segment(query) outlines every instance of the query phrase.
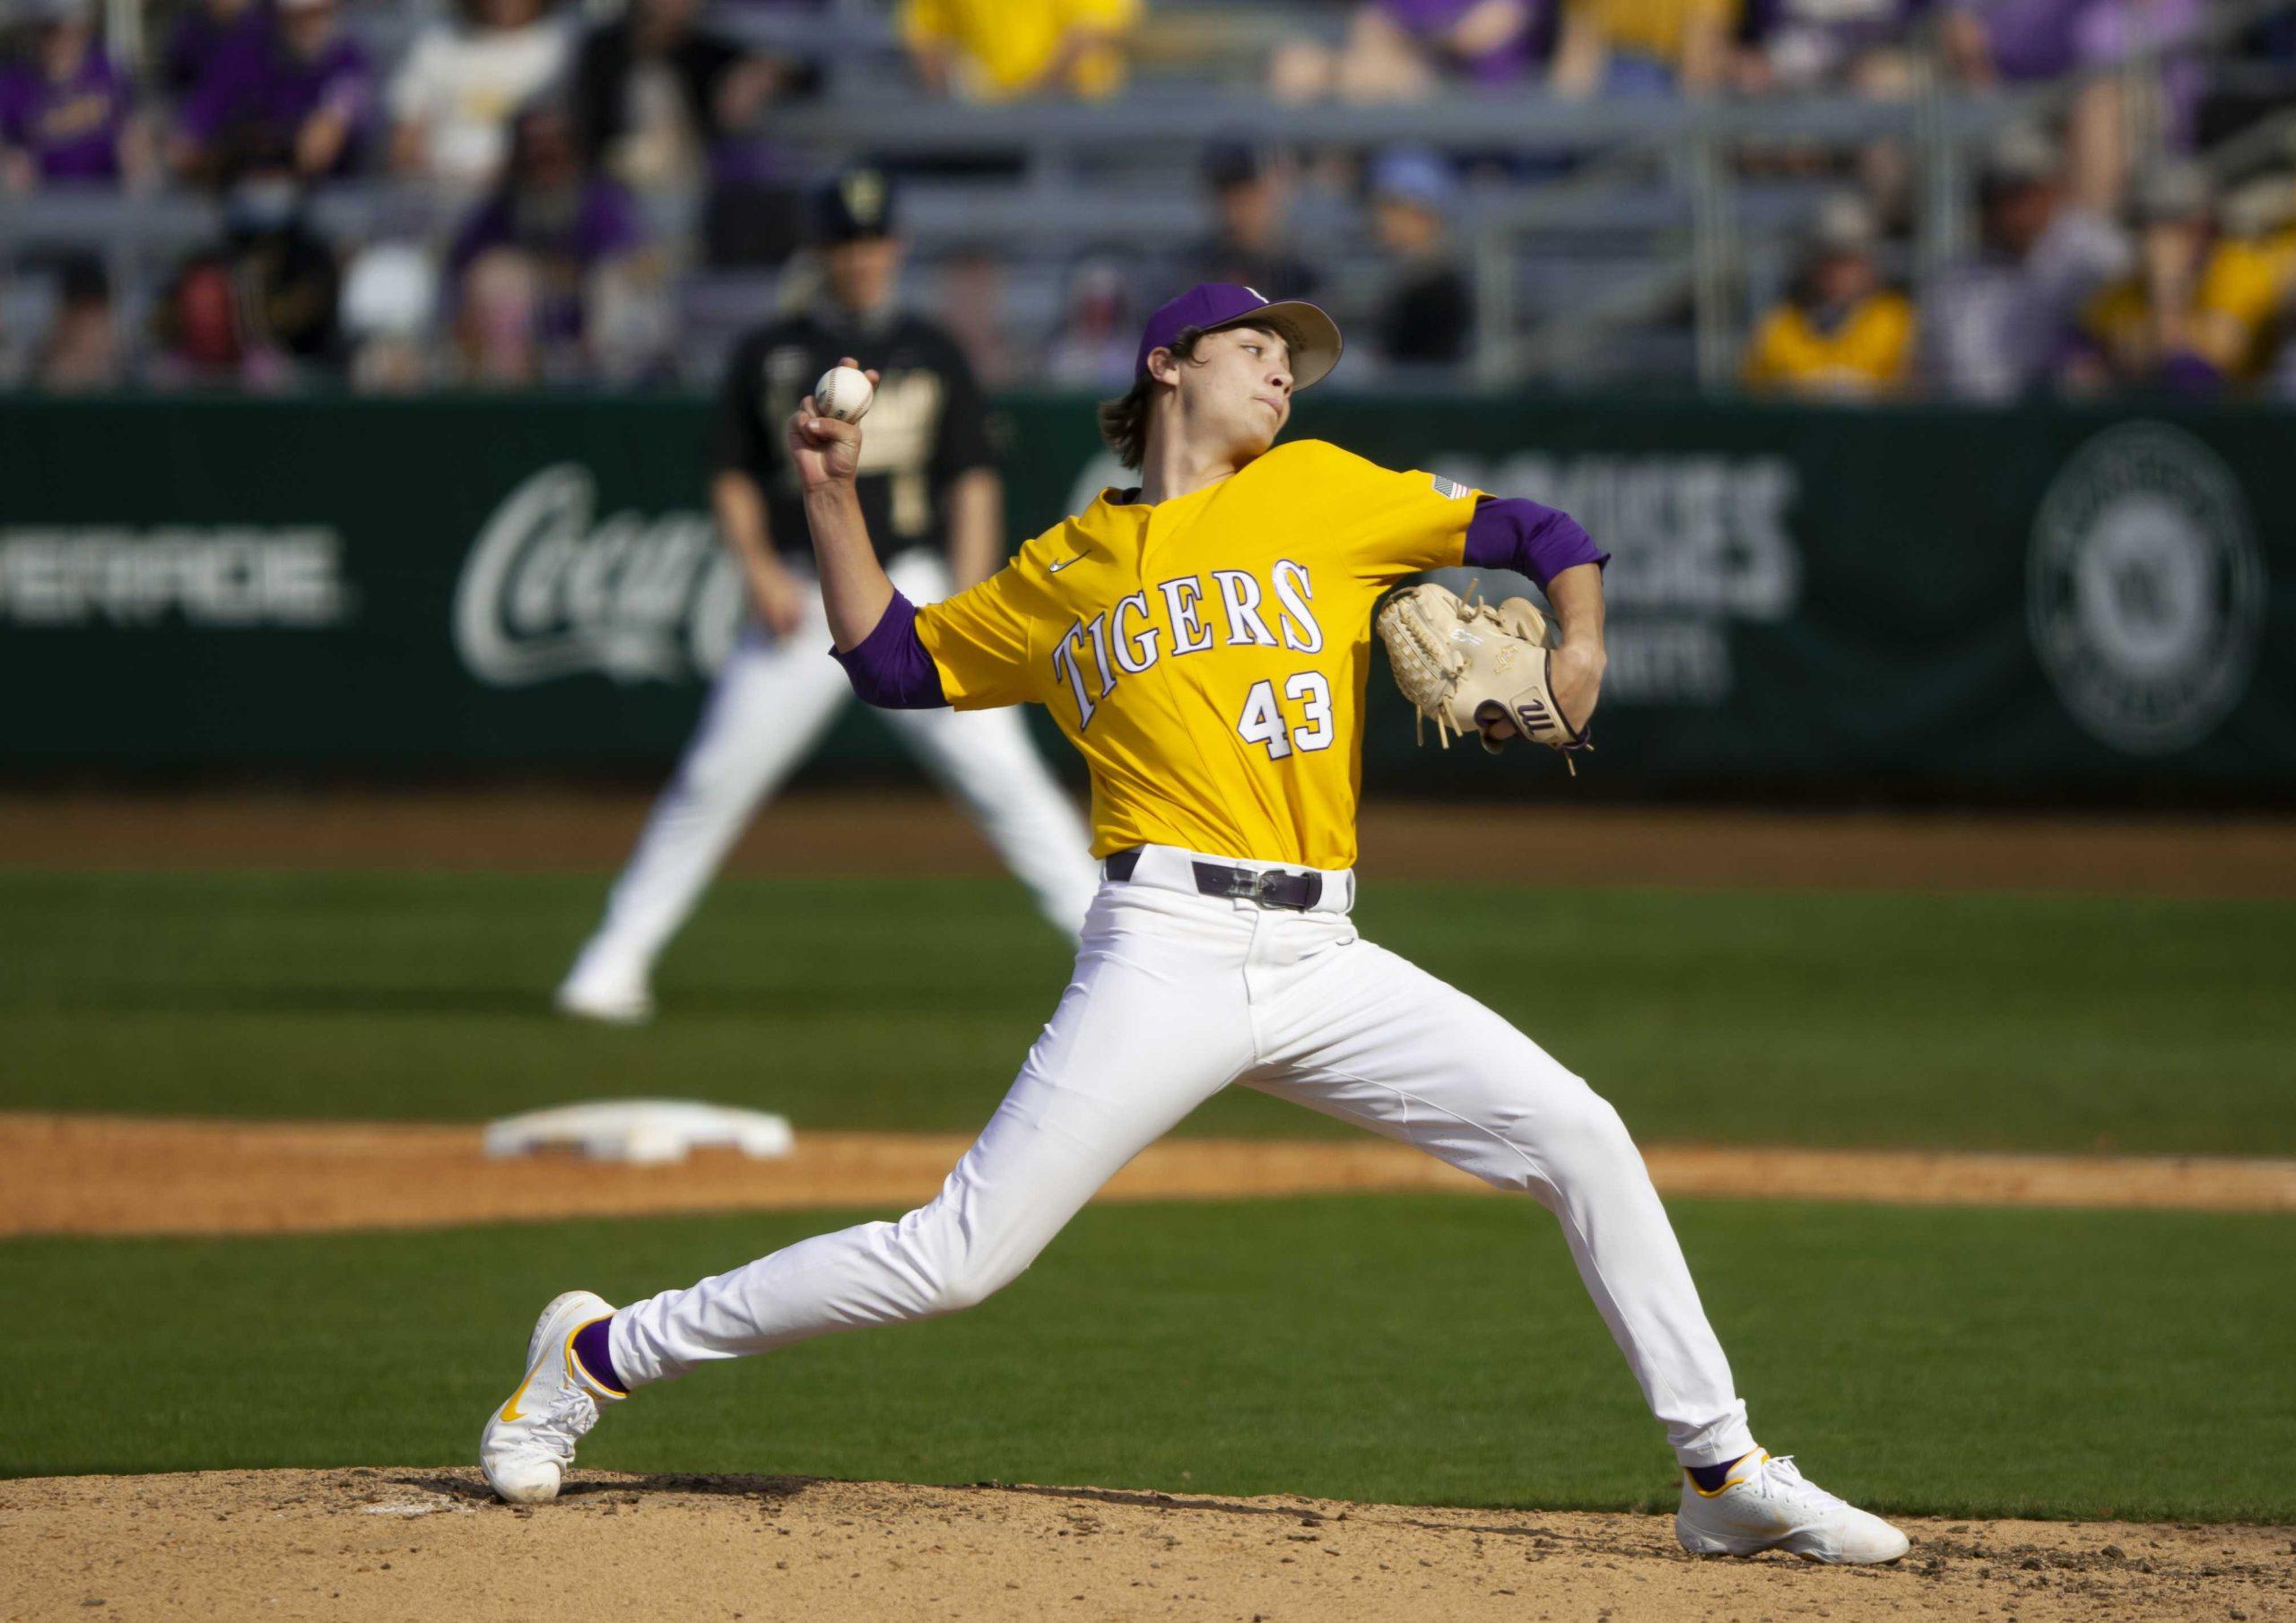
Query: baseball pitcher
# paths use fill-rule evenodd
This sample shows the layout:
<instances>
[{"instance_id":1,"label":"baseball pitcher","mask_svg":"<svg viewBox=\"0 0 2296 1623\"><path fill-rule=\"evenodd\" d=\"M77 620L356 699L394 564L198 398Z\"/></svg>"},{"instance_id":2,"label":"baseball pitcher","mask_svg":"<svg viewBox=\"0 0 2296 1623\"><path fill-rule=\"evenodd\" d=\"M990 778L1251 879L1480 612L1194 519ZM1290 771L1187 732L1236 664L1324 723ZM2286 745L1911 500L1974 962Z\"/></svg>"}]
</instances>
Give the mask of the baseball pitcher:
<instances>
[{"instance_id":1,"label":"baseball pitcher","mask_svg":"<svg viewBox=\"0 0 2296 1623\"><path fill-rule=\"evenodd\" d=\"M987 405L955 340L935 325L899 309L892 299L900 252L887 181L874 169L856 169L824 189L815 204L828 287L814 308L759 328L736 343L718 401L713 503L721 534L741 566L752 612L717 678L696 732L611 894L604 916L556 993L561 1013L616 1023L639 1022L652 1014L651 969L758 808L816 743L853 695L842 673L820 654L829 636L804 524L801 482L787 445L786 422L818 377L847 351L864 346L882 360L868 447L852 489L903 593L929 603L985 577L1004 558L1000 481L987 430ZM965 807L1055 926L1075 937L1097 883L1083 826L1013 713L918 709L883 712L898 737Z\"/></svg>"},{"instance_id":2,"label":"baseball pitcher","mask_svg":"<svg viewBox=\"0 0 2296 1623\"><path fill-rule=\"evenodd\" d=\"M481 1461L496 1492L515 1502L549 1499L601 1406L714 1360L760 1353L835 1331L925 1318L969 1307L1016 1277L1109 1176L1216 1091L1234 1084L1270 1092L1417 1147L1546 1207L1683 1471L1677 1535L1690 1551L1744 1555L1775 1547L1830 1563L1894 1560L1908 1541L1759 1447L1661 1203L1617 1112L1529 1038L1470 997L1359 936L1350 921L1364 690L1375 603L1399 579L1444 565L1520 570L1544 586L1557 623L1414 598L1387 630L1422 704L1494 742L1516 734L1565 749L1583 742L1604 673L1602 552L1566 515L1521 499L1494 499L1425 473L1395 473L1314 440L1275 447L1297 390L1326 376L1341 352L1336 326L1316 307L1210 283L1163 305L1146 324L1132 392L1101 410L1104 435L1141 479L1036 537L998 574L944 603L916 609L879 565L854 483L863 434L803 403L787 426L839 659L865 699L892 707L1046 706L1091 768L1100 878L1073 977L1007 1096L934 1201L902 1219L837 1231L617 1310L586 1290L553 1300L530 1340L523 1383L484 1428Z\"/></svg>"}]
</instances>

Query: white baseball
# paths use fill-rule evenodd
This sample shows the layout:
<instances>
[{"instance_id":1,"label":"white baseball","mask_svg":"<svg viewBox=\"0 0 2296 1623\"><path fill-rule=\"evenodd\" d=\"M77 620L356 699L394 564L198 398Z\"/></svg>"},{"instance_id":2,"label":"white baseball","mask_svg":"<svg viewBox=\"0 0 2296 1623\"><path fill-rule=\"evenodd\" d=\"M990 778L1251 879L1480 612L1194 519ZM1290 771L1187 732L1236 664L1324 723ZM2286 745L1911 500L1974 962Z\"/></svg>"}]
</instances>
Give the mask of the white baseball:
<instances>
[{"instance_id":1,"label":"white baseball","mask_svg":"<svg viewBox=\"0 0 2296 1623\"><path fill-rule=\"evenodd\" d=\"M855 423L865 415L874 401L874 386L865 373L857 369L840 365L823 374L813 393L820 414Z\"/></svg>"}]
</instances>

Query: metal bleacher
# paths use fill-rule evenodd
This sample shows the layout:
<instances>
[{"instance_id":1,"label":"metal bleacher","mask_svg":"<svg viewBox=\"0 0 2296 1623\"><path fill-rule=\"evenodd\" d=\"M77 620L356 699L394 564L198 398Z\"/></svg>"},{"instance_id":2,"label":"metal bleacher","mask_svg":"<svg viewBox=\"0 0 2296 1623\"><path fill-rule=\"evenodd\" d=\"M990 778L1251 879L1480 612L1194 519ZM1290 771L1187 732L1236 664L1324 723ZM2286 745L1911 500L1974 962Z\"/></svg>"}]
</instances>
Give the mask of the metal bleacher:
<instances>
[{"instance_id":1,"label":"metal bleacher","mask_svg":"<svg viewBox=\"0 0 2296 1623\"><path fill-rule=\"evenodd\" d=\"M1735 158L1749 143L1787 144L1838 161L1884 140L1909 152L1917 178L1914 239L1890 268L1915 285L1967 243L1975 155L2007 124L2058 107L2072 87L1976 98L1932 81L1902 102L1854 99L1570 100L1537 88L1382 107L1278 106L1260 91L1265 49L1285 34L1335 32L1345 13L1335 4L1153 5L1129 92L1100 105L960 106L917 95L884 5L864 0L807 6L725 0L709 22L757 48L821 63L822 93L772 113L760 135L802 173L822 173L860 154L913 171L903 204L916 282L926 296L958 265L988 252L999 261L1005 324L1022 344L1045 336L1059 316L1072 268L1087 254L1145 266L1211 228L1197 169L1209 144L1241 141L1273 152L1361 154L1399 144L1501 157L1462 190L1452 216L1453 242L1478 294L1474 381L1495 388L1534 379L1715 385L1729 379L1748 321L1789 275L1794 238L1845 165L1784 175L1746 170ZM70 247L102 254L128 319L136 321L174 260L219 230L219 204L183 189L147 196L38 195L0 205L0 265ZM310 204L321 230L350 246L387 237L443 241L454 212L422 187L378 179L328 187ZM1294 199L1296 246L1327 272L1341 300L1377 277L1374 247L1351 187L1310 182ZM678 296L683 373L705 377L726 334L773 298L773 272L691 270ZM417 29L434 0L352 0L356 26L385 57ZM2296 9L2296 0L2223 0L2195 49L2212 49L2260 17ZM652 199L657 236L691 236L699 198ZM28 282L0 295L0 322L19 332L38 317ZM2267 139L2248 134L2223 166L2251 162Z\"/></svg>"}]
</instances>

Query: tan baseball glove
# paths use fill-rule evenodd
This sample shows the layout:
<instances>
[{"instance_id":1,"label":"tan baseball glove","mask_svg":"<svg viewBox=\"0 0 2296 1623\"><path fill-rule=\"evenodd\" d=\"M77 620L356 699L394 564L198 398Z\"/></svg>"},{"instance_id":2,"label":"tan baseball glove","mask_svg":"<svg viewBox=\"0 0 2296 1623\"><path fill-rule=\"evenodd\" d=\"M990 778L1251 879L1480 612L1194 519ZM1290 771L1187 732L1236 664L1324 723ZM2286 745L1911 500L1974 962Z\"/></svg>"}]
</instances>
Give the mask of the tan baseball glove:
<instances>
[{"instance_id":1,"label":"tan baseball glove","mask_svg":"<svg viewBox=\"0 0 2296 1623\"><path fill-rule=\"evenodd\" d=\"M1510 598L1499 604L1462 599L1439 585L1426 583L1397 590L1376 612L1374 625L1386 645L1398 687L1423 718L1434 720L1445 749L1450 733L1476 733L1488 751L1496 753L1505 742L1490 731L1500 721L1510 722L1518 734L1560 751L1587 749L1586 732L1571 725L1554 699L1550 684L1550 651L1558 642L1546 619L1527 599Z\"/></svg>"}]
</instances>

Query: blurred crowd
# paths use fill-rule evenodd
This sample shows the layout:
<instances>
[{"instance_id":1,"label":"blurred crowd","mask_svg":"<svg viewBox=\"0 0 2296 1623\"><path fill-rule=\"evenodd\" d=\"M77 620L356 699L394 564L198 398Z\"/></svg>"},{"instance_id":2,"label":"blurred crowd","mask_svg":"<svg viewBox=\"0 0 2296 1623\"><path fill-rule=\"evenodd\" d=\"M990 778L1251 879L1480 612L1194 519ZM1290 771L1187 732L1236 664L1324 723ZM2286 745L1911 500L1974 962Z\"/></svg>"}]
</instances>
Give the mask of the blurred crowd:
<instances>
[{"instance_id":1,"label":"blurred crowd","mask_svg":"<svg viewBox=\"0 0 2296 1623\"><path fill-rule=\"evenodd\" d=\"M1818 399L1871 399L1909 394L1999 404L2040 394L2082 395L2113 391L2296 398L2296 178L2268 174L2231 196L2220 196L2205 169L2189 159L2166 159L2133 176L2125 202L2108 213L2083 206L2071 191L2063 158L2047 135L2021 127L1987 152L1978 180L1979 239L1970 252L1944 265L1918 299L1891 282L1882 266L1885 242L1874 210L1854 191L1830 197L1801 246L1792 286L1756 324L1744 354L1743 381L1752 391Z\"/></svg>"},{"instance_id":2,"label":"blurred crowd","mask_svg":"<svg viewBox=\"0 0 2296 1623\"><path fill-rule=\"evenodd\" d=\"M115 311L105 263L96 253L43 253L56 287L54 322L29 364L34 383L97 387L135 377L156 383L266 386L339 377L375 388L640 377L665 353L664 288L688 252L650 232L644 198L710 186L736 201L726 230L742 232L740 199L752 195L766 232L794 239L787 188L771 186L771 156L756 137L765 108L807 87L804 66L743 51L700 25L698 0L636 0L623 13L584 23L552 10L551 0L475 0L417 29L393 62L380 60L335 0L188 0L156 23L140 74L106 48L94 0L23 0L30 9L0 83L0 173L12 194L115 188L153 200L187 192L221 199L221 234L177 265L137 334ZM324 231L317 206L337 182L400 181L421 205L349 242Z\"/></svg>"},{"instance_id":3,"label":"blurred crowd","mask_svg":"<svg viewBox=\"0 0 2296 1623\"><path fill-rule=\"evenodd\" d=\"M1814 197L1779 296L1749 280L1742 382L1755 391L1850 400L1909 392L1984 401L2118 388L2296 395L2296 173L2258 163L2224 186L2211 147L2284 110L2285 94L2219 70L2228 62L2296 74L2296 6L2225 30L2206 0L1369 0L1270 7L1266 30L1239 35L1232 6L1100 0L733 0L706 16L700 0L461 0L446 13L386 11L391 0L12 0L0 89L0 195L216 200L219 228L146 290L125 289L102 239L10 249L0 309L0 380L39 387L344 386L379 391L702 376L679 292L700 275L752 271L785 302L804 297L809 162L775 132L824 92L823 51L755 49L739 18L778 17L777 40L865 11L898 42L913 96L985 102L1111 99L1203 36L1238 106L1393 103L1473 96L1492 114L1480 150L1300 151L1224 140L1200 152L1205 239L1150 256L1078 239L1058 272L1066 293L1031 325L996 308L996 253L985 247L938 268L930 293L992 382L1027 377L1096 388L1123 382L1139 315L1170 286L1213 278L1331 303L1377 378L1409 380L1472 368L1481 329L1468 204L1568 176L1565 160L1509 150L1509 99L1838 96L1899 101L1941 82L1981 97L2056 84L2065 91L1989 140L1964 189L1969 249L1915 272L1923 198L1902 143L1743 142L1734 172L1798 179ZM1293 228L1298 199L1339 200L1358 237L1343 256ZM383 198L344 228L326 203L350 188Z\"/></svg>"}]
</instances>

